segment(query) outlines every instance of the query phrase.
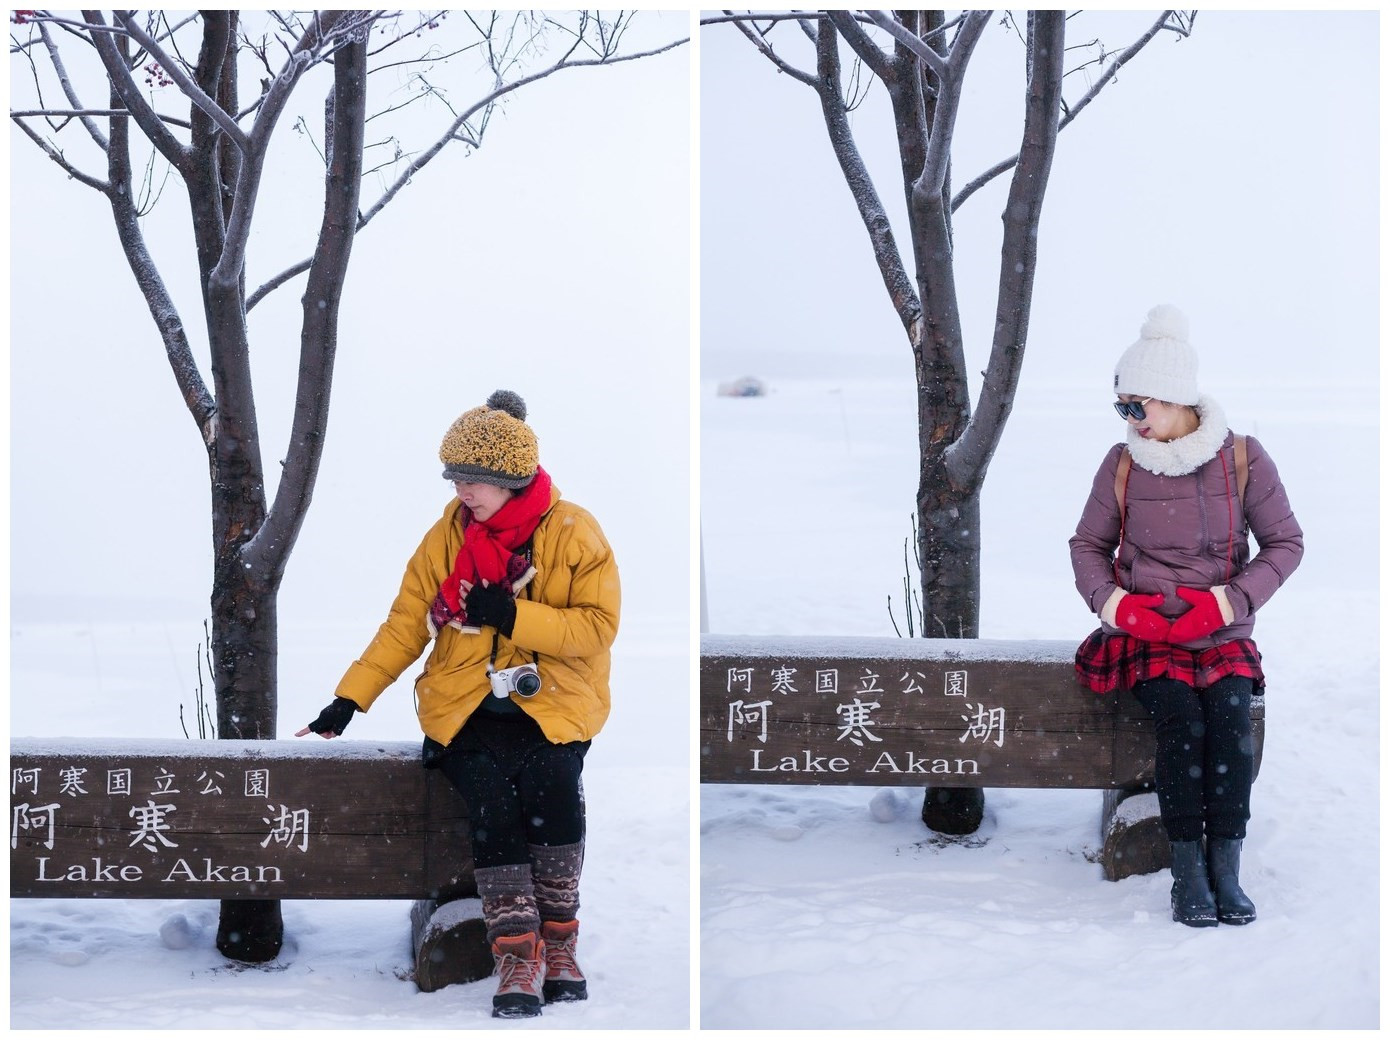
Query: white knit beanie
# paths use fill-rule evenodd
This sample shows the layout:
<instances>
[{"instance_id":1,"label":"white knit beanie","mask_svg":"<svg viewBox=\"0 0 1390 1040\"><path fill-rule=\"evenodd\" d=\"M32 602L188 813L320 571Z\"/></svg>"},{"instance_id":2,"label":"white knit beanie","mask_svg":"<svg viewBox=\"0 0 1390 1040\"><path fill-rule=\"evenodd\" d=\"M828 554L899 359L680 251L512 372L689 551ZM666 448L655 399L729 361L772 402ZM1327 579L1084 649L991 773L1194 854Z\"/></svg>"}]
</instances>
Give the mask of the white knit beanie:
<instances>
[{"instance_id":1,"label":"white knit beanie","mask_svg":"<svg viewBox=\"0 0 1390 1040\"><path fill-rule=\"evenodd\" d=\"M1114 377L1114 392L1153 398L1182 405L1196 405L1199 399L1197 383L1198 356L1188 341L1188 320L1182 312L1172 305L1162 304L1151 309L1140 331L1140 338L1123 353L1116 367Z\"/></svg>"}]
</instances>

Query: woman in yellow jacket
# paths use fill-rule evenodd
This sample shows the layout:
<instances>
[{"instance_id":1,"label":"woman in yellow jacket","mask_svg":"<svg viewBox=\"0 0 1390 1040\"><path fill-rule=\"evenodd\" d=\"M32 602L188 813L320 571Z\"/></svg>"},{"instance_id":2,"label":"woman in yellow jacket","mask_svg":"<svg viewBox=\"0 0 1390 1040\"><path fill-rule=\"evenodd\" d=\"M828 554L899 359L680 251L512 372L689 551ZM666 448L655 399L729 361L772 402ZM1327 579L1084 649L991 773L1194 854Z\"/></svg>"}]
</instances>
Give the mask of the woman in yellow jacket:
<instances>
[{"instance_id":1,"label":"woman in yellow jacket","mask_svg":"<svg viewBox=\"0 0 1390 1040\"><path fill-rule=\"evenodd\" d=\"M457 494L412 556L386 622L340 682L333 702L299 734L339 735L357 710L364 711L434 642L423 672L414 684L427 767L441 769L469 803L476 882L500 980L492 1014L498 1018L538 1015L544 1002L586 999L588 986L574 958L585 831L580 779L584 755L609 713L610 649L618 628L620 593L617 566L601 528L587 511L562 499L538 461L538 445L520 396L497 390L485 405L460 415L446 434L439 454Z\"/></svg>"}]
</instances>

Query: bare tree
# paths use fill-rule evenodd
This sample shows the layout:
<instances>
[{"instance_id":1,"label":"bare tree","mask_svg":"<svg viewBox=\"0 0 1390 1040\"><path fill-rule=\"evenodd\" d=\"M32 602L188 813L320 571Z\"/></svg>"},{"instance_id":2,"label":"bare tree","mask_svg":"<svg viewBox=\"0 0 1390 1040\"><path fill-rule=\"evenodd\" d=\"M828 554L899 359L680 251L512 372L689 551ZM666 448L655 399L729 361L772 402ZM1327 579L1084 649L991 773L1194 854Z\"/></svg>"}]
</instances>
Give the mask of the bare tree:
<instances>
[{"instance_id":1,"label":"bare tree","mask_svg":"<svg viewBox=\"0 0 1390 1040\"><path fill-rule=\"evenodd\" d=\"M68 177L106 197L124 256L150 311L177 385L208 456L214 562L211 597L211 641L218 737L260 740L276 736L277 593L311 499L326 433L341 298L352 249L358 234L450 144L479 148L491 115L508 94L564 70L622 62L672 49L684 40L639 53L622 48L631 13L513 14L458 12L428 46L415 40L444 27L447 12L395 14L373 11L270 12L251 25L245 13L209 10L174 23L167 12L83 11L77 19L43 11L12 11L12 60L31 70L32 104L11 109L11 119ZM292 102L313 81L323 90L321 224L305 258L248 290L248 252L273 140L289 121ZM268 480L262 454L250 362L249 312L258 302L304 273L299 337L299 372L290 433L277 476ZM180 312L142 230L142 216L155 197L152 170L162 162L185 188L191 217L211 384L196 362L192 327ZM280 950L283 928L277 901L224 901L217 942L224 955L246 961L268 961ZM440 112L429 144L414 150L388 130L368 144L366 125L409 106ZM448 61L466 55L486 70L489 82L481 96L459 105L448 82ZM369 114L370 84L380 72L409 68L408 84ZM379 197L363 203L365 174L390 178ZM186 116L167 112L169 95L188 106ZM93 84L105 93L99 104L84 95ZM257 86L243 99L242 82L249 75Z\"/></svg>"},{"instance_id":2,"label":"bare tree","mask_svg":"<svg viewBox=\"0 0 1390 1040\"><path fill-rule=\"evenodd\" d=\"M1097 43L1085 48L1085 65L1101 67L1090 88L1071 104L1064 97L1066 45L1067 14L1061 11L1028 11L1022 32L1010 14L1002 22L1022 37L1027 91L1018 152L989 168L952 195L952 149L963 85L975 47L995 16L990 11L966 11L948 20L944 11L853 12L732 13L709 17L701 23L731 22L779 71L810 88L817 96L832 149L864 225L881 278L913 353L918 403L919 476L916 497L916 556L920 571L924 637L976 638L979 634L980 562L980 492L1011 409L1026 346L1043 202L1059 134L1142 48L1162 32L1189 35L1196 12L1165 11L1133 44L1113 53ZM971 402L954 261L953 213L983 185L1011 170L1012 174L1002 216L1003 234L991 349L978 401ZM848 114L866 92L864 70L885 87L894 117L911 266L901 252L885 206L862 157ZM976 789L929 788L922 818L935 830L968 834L978 827L983 811L983 794ZM790 20L814 48L814 68L802 68L773 44L772 31ZM848 78L841 72L847 50L855 72Z\"/></svg>"}]
</instances>

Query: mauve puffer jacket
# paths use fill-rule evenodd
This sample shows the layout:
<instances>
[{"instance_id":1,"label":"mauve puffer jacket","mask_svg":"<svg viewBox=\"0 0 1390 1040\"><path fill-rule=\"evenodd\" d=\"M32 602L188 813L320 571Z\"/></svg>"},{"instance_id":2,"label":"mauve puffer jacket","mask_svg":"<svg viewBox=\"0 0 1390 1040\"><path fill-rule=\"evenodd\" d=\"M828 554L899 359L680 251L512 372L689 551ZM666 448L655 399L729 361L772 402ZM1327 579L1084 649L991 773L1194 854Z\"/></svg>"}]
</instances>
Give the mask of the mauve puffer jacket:
<instances>
[{"instance_id":1,"label":"mauve puffer jacket","mask_svg":"<svg viewBox=\"0 0 1390 1040\"><path fill-rule=\"evenodd\" d=\"M1187 646L1201 649L1251 635L1255 614L1297 567L1303 555L1303 535L1272 460L1253 436L1246 436L1249 474L1243 513L1237 490L1233 435L1228 431L1219 453L1188 474L1161 476L1132 463L1126 493L1126 523L1118 564L1119 584L1128 592L1165 595L1159 612L1172 620L1190 609L1175 593L1179 585L1203 590L1225 584L1234 622ZM1115 590L1114 556L1121 529L1114 484L1123 444L1114 445L1099 468L1070 548L1076 587L1097 615ZM1260 549L1251 560L1246 522ZM1102 622L1107 634L1121 631Z\"/></svg>"}]
</instances>

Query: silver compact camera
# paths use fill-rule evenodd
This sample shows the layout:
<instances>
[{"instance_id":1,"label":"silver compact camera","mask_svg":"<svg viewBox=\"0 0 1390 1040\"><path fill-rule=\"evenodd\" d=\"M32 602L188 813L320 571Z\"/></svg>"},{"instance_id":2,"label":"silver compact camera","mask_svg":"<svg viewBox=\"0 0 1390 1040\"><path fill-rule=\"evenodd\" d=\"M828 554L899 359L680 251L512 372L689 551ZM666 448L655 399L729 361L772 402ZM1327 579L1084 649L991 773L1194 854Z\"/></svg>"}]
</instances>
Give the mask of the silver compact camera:
<instances>
[{"instance_id":1,"label":"silver compact camera","mask_svg":"<svg viewBox=\"0 0 1390 1040\"><path fill-rule=\"evenodd\" d=\"M525 699L533 696L541 689L541 681L538 669L534 664L524 664L519 666L498 670L489 667L488 672L492 695L498 698L507 698L513 692Z\"/></svg>"}]
</instances>

